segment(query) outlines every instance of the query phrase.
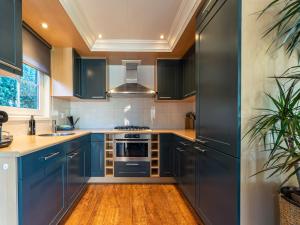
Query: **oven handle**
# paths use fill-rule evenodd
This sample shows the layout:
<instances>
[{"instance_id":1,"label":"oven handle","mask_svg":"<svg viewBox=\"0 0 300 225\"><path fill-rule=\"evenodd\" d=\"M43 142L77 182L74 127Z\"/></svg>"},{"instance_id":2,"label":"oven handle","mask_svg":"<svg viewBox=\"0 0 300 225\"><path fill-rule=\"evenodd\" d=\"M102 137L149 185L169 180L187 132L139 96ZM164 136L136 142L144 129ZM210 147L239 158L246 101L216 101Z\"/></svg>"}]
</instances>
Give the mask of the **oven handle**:
<instances>
[{"instance_id":1,"label":"oven handle","mask_svg":"<svg viewBox=\"0 0 300 225\"><path fill-rule=\"evenodd\" d=\"M115 141L115 143L150 143L150 139L149 141Z\"/></svg>"}]
</instances>

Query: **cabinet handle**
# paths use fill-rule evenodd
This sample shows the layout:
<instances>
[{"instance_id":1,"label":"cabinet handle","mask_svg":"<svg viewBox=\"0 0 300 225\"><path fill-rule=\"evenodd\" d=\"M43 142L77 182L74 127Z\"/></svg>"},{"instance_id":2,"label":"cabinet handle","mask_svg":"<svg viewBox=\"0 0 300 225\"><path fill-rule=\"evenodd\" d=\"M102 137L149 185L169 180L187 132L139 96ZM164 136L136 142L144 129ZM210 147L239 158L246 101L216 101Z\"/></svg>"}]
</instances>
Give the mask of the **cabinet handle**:
<instances>
[{"instance_id":1,"label":"cabinet handle","mask_svg":"<svg viewBox=\"0 0 300 225\"><path fill-rule=\"evenodd\" d=\"M201 149L201 148L196 146L196 147L193 148L203 153L207 152L206 151L205 149Z\"/></svg>"},{"instance_id":2,"label":"cabinet handle","mask_svg":"<svg viewBox=\"0 0 300 225\"><path fill-rule=\"evenodd\" d=\"M185 94L184 97L186 97L190 95L192 95L196 93L196 91L192 91L192 92Z\"/></svg>"},{"instance_id":3,"label":"cabinet handle","mask_svg":"<svg viewBox=\"0 0 300 225\"><path fill-rule=\"evenodd\" d=\"M126 163L126 166L139 166L139 164L137 163Z\"/></svg>"},{"instance_id":4,"label":"cabinet handle","mask_svg":"<svg viewBox=\"0 0 300 225\"><path fill-rule=\"evenodd\" d=\"M56 153L52 153L44 157L42 157L44 161L46 161L60 154L60 152L54 152Z\"/></svg>"},{"instance_id":5,"label":"cabinet handle","mask_svg":"<svg viewBox=\"0 0 300 225\"><path fill-rule=\"evenodd\" d=\"M23 71L21 69L11 64L4 61L0 60L0 63L6 66L11 68L12 69L16 70L20 72Z\"/></svg>"},{"instance_id":6,"label":"cabinet handle","mask_svg":"<svg viewBox=\"0 0 300 225\"><path fill-rule=\"evenodd\" d=\"M190 145L184 142L181 142L179 143L185 146L186 146Z\"/></svg>"},{"instance_id":7,"label":"cabinet handle","mask_svg":"<svg viewBox=\"0 0 300 225\"><path fill-rule=\"evenodd\" d=\"M103 99L105 97L103 96L93 96L90 98L97 99Z\"/></svg>"},{"instance_id":8,"label":"cabinet handle","mask_svg":"<svg viewBox=\"0 0 300 225\"><path fill-rule=\"evenodd\" d=\"M173 97L158 97L161 99L171 99Z\"/></svg>"},{"instance_id":9,"label":"cabinet handle","mask_svg":"<svg viewBox=\"0 0 300 225\"><path fill-rule=\"evenodd\" d=\"M196 142L203 144L206 144L208 142L200 139L196 139Z\"/></svg>"},{"instance_id":10,"label":"cabinet handle","mask_svg":"<svg viewBox=\"0 0 300 225\"><path fill-rule=\"evenodd\" d=\"M176 150L182 152L184 152L184 150L178 147L177 146Z\"/></svg>"},{"instance_id":11,"label":"cabinet handle","mask_svg":"<svg viewBox=\"0 0 300 225\"><path fill-rule=\"evenodd\" d=\"M72 159L79 154L79 152L75 152L75 153L68 155L68 158Z\"/></svg>"}]
</instances>

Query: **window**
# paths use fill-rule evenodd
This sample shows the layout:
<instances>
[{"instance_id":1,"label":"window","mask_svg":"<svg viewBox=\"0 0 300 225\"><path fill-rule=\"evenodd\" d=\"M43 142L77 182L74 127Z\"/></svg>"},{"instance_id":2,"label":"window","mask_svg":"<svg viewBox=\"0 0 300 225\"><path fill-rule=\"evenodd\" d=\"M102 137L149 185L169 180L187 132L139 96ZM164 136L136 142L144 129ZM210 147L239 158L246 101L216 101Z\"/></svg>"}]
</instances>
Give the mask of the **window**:
<instances>
[{"instance_id":1,"label":"window","mask_svg":"<svg viewBox=\"0 0 300 225\"><path fill-rule=\"evenodd\" d=\"M26 64L23 64L23 76L21 77L18 76L14 77L0 76L0 109L7 111L10 115L23 116L29 115L48 116L49 110L49 94L50 96L49 88L50 82L49 77L43 74L36 69Z\"/></svg>"}]
</instances>

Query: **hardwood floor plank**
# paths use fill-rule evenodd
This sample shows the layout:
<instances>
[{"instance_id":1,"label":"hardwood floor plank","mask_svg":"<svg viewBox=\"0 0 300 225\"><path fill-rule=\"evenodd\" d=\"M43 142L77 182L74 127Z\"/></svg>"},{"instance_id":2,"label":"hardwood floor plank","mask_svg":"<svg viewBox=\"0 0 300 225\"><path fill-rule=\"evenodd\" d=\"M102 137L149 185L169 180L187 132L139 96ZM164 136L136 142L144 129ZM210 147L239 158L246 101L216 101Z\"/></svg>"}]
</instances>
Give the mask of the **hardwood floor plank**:
<instances>
[{"instance_id":1,"label":"hardwood floor plank","mask_svg":"<svg viewBox=\"0 0 300 225\"><path fill-rule=\"evenodd\" d=\"M64 221L63 224L68 225L162 225L195 225L200 224L196 217L187 205L175 186L170 184L165 185L157 184L90 184L82 198Z\"/></svg>"}]
</instances>

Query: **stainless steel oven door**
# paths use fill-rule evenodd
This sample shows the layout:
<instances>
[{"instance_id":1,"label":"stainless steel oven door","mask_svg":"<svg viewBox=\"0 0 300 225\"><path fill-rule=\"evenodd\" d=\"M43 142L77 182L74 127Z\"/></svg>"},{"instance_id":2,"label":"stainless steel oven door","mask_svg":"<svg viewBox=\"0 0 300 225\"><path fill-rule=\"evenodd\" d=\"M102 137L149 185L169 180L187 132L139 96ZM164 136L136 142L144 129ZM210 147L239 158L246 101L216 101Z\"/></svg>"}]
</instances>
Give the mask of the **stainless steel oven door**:
<instances>
[{"instance_id":1,"label":"stainless steel oven door","mask_svg":"<svg viewBox=\"0 0 300 225\"><path fill-rule=\"evenodd\" d=\"M117 161L150 161L151 157L151 151L150 141L146 140L115 140L114 153L114 160Z\"/></svg>"}]
</instances>

